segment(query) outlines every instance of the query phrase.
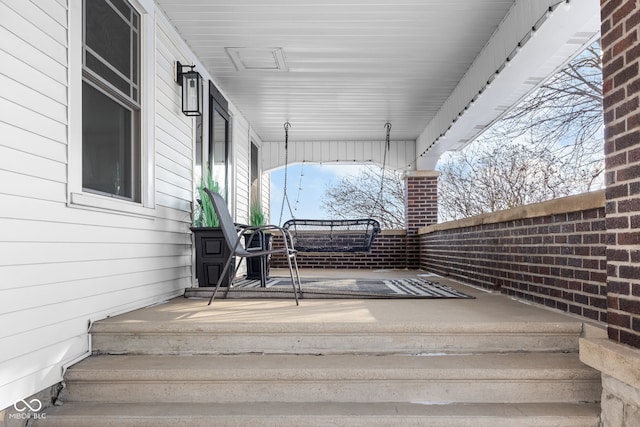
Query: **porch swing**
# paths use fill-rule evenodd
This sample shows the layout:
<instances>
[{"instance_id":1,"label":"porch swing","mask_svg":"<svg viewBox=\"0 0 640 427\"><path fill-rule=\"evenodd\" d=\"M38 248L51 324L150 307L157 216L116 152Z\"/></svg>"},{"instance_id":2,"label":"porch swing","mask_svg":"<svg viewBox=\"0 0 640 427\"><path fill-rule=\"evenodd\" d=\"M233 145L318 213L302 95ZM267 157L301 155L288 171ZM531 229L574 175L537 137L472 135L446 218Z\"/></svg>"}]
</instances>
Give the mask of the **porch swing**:
<instances>
[{"instance_id":1,"label":"porch swing","mask_svg":"<svg viewBox=\"0 0 640 427\"><path fill-rule=\"evenodd\" d=\"M373 241L381 230L379 222L371 217L361 219L332 219L328 220L310 219L290 219L283 224L283 228L289 231L293 239L295 249L300 252L370 252Z\"/></svg>"},{"instance_id":2,"label":"porch swing","mask_svg":"<svg viewBox=\"0 0 640 427\"><path fill-rule=\"evenodd\" d=\"M380 223L371 217L367 218L349 219L299 219L295 218L288 199L287 190L288 144L288 131L291 125L288 121L284 124L285 134L285 164L283 198L280 216L280 223L286 202L292 217L281 226L290 233L295 249L300 252L321 252L325 253L358 252L369 253L376 237L381 231ZM373 209L372 213L378 205L382 203L384 180L384 172L386 164L386 156L390 143L390 134L391 124L387 122L385 126L387 131L381 178L380 192Z\"/></svg>"}]
</instances>

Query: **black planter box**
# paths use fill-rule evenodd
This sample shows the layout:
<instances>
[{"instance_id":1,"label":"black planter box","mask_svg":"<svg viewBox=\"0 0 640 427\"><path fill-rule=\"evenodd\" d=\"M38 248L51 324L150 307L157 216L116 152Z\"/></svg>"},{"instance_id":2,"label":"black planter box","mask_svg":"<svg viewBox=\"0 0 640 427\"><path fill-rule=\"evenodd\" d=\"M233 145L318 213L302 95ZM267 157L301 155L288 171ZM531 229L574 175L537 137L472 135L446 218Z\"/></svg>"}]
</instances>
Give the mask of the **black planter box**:
<instances>
[{"instance_id":1,"label":"black planter box","mask_svg":"<svg viewBox=\"0 0 640 427\"><path fill-rule=\"evenodd\" d=\"M196 276L200 287L215 287L226 262L231 253L231 249L228 246L220 228L216 227L191 227L194 236L196 255ZM235 260L232 260L225 278L220 285L227 288L232 282L235 269Z\"/></svg>"},{"instance_id":2,"label":"black planter box","mask_svg":"<svg viewBox=\"0 0 640 427\"><path fill-rule=\"evenodd\" d=\"M249 239L251 234L245 234L245 247L252 248L260 247L263 250L267 250L271 249L272 241L272 234L260 231L254 235L250 242ZM249 279L257 280L261 279L261 257L246 258L247 268L247 273L246 278ZM270 261L270 256L267 256L265 278L269 281Z\"/></svg>"}]
</instances>

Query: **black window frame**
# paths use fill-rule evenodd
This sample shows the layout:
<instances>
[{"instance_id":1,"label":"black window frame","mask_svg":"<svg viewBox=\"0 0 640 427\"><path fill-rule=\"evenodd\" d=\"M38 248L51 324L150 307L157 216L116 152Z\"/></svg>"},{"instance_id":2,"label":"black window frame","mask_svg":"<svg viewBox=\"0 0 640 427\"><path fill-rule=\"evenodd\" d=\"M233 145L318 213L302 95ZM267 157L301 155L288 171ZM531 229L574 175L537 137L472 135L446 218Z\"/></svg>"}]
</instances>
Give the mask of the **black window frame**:
<instances>
[{"instance_id":1,"label":"black window frame","mask_svg":"<svg viewBox=\"0 0 640 427\"><path fill-rule=\"evenodd\" d=\"M224 182L218 182L220 191L225 200L228 200L230 179L229 175L230 145L230 116L228 110L228 102L215 86L212 81L209 81L209 124L208 147L208 166L215 180L216 175L214 172L214 165L222 163L214 159L215 145L219 142L215 140L216 120L216 112L224 121L224 139L223 143L224 155Z\"/></svg>"},{"instance_id":2,"label":"black window frame","mask_svg":"<svg viewBox=\"0 0 640 427\"><path fill-rule=\"evenodd\" d=\"M141 88L142 72L142 36L142 15L128 0L82 0L82 88L83 106L88 92L85 85L89 85L108 101L113 102L129 115L130 133L128 142L129 148L123 148L122 140L115 140L114 144L119 144L118 153L113 174L113 191L106 189L104 185L97 184L103 176L90 182L91 171L89 169L94 162L104 161L95 151L91 152L91 145L87 138L89 120L83 117L89 112L83 107L82 175L82 191L138 203L142 202L142 110L141 106L142 92ZM129 76L125 75L97 52L88 43L88 12L87 5L89 1L94 8L99 1L103 7L107 7L112 16L118 16L129 28ZM124 129L114 126L109 130L115 134ZM119 160L125 158L125 167L120 171ZM127 187L120 191L122 182ZM114 78L118 79L119 84L114 84ZM127 91L122 83L126 83Z\"/></svg>"}]
</instances>

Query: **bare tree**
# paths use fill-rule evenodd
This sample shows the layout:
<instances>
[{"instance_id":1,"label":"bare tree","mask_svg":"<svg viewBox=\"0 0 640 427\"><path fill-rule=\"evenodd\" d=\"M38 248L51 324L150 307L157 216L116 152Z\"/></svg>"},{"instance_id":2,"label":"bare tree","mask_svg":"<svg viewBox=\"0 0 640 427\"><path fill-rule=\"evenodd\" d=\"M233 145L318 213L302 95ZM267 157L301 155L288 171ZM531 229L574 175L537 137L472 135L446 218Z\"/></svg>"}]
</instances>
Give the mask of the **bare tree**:
<instances>
[{"instance_id":1,"label":"bare tree","mask_svg":"<svg viewBox=\"0 0 640 427\"><path fill-rule=\"evenodd\" d=\"M361 170L358 174L344 177L338 182L334 184L328 184L322 199L322 208L333 217L341 219L356 218L372 218L378 220L383 228L390 229L401 229L405 228L404 207L405 194L404 183L401 173L385 169L383 184L382 198L380 199L380 186L382 175L380 168L370 166Z\"/></svg>"},{"instance_id":2,"label":"bare tree","mask_svg":"<svg viewBox=\"0 0 640 427\"><path fill-rule=\"evenodd\" d=\"M475 141L463 150L443 157L437 168L441 171L439 190L439 211L441 220L450 220L513 207L592 190L601 186L604 167L601 57L598 43L594 43L494 124Z\"/></svg>"}]
</instances>

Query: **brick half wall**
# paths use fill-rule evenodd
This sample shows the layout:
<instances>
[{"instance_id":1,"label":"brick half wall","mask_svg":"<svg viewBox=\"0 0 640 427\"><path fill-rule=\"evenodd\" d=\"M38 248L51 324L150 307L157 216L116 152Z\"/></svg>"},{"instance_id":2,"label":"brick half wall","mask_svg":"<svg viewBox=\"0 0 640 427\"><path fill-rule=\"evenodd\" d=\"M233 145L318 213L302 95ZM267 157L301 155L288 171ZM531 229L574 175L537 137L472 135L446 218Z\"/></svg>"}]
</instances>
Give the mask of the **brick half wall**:
<instances>
[{"instance_id":1,"label":"brick half wall","mask_svg":"<svg viewBox=\"0 0 640 427\"><path fill-rule=\"evenodd\" d=\"M606 268L606 236L603 192L594 192L481 216L425 227L420 230L420 268L439 274L459 279L465 282L597 321L606 322L607 309Z\"/></svg>"}]
</instances>

